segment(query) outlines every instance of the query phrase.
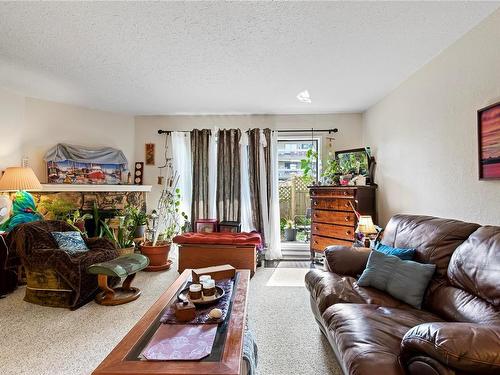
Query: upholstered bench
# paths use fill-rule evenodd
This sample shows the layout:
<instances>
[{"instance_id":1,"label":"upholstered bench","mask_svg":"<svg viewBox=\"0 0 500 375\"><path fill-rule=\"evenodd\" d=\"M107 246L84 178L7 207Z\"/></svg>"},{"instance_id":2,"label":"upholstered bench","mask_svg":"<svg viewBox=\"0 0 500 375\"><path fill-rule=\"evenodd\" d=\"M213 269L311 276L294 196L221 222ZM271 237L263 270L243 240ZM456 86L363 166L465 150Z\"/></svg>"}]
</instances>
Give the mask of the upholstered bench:
<instances>
[{"instance_id":1,"label":"upholstered bench","mask_svg":"<svg viewBox=\"0 0 500 375\"><path fill-rule=\"evenodd\" d=\"M179 245L179 255L178 268L179 274L188 268L202 268L224 264L229 264L237 269L250 269L252 276L255 272L257 263L256 257L257 253L257 249L261 244L261 236L257 233L242 233L215 232L211 233L187 233L174 237L173 242Z\"/></svg>"},{"instance_id":2,"label":"upholstered bench","mask_svg":"<svg viewBox=\"0 0 500 375\"><path fill-rule=\"evenodd\" d=\"M95 298L96 302L103 305L118 305L133 301L139 297L141 292L138 288L130 286L137 272L147 267L150 262L146 256L139 254L128 254L116 258L112 260L91 265L86 272L98 275L98 284L102 291ZM125 278L121 287L110 288L108 285L108 277L114 277Z\"/></svg>"}]
</instances>

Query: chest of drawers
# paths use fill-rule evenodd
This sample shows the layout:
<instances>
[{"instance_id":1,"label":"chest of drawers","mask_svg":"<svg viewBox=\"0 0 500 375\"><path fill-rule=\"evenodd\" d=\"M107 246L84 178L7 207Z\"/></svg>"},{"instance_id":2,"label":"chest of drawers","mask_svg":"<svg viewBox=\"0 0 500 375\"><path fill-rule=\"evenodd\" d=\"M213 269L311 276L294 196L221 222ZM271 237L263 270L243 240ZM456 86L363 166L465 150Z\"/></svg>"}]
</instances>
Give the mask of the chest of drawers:
<instances>
[{"instance_id":1,"label":"chest of drawers","mask_svg":"<svg viewBox=\"0 0 500 375\"><path fill-rule=\"evenodd\" d=\"M357 219L352 208L353 206L361 215L371 215L376 223L376 213L375 194L376 186L350 186L346 187L334 186L318 186L310 188L311 206L311 241L310 246L311 258L314 259L316 252L323 252L327 246L336 245L344 245L351 246L354 242L354 237L357 224Z\"/></svg>"}]
</instances>

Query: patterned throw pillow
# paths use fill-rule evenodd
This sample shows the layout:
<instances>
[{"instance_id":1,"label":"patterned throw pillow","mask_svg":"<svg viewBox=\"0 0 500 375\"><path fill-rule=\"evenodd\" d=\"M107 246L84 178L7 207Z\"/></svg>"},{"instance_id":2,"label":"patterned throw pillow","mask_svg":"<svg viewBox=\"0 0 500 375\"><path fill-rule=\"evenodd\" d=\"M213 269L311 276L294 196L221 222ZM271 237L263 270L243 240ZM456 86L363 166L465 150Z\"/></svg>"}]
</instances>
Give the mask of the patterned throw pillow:
<instances>
[{"instance_id":1,"label":"patterned throw pillow","mask_svg":"<svg viewBox=\"0 0 500 375\"><path fill-rule=\"evenodd\" d=\"M50 232L56 241L58 245L59 249L66 251L69 255L76 255L89 250L85 242L82 237L80 232L76 231L68 231L64 232Z\"/></svg>"}]
</instances>

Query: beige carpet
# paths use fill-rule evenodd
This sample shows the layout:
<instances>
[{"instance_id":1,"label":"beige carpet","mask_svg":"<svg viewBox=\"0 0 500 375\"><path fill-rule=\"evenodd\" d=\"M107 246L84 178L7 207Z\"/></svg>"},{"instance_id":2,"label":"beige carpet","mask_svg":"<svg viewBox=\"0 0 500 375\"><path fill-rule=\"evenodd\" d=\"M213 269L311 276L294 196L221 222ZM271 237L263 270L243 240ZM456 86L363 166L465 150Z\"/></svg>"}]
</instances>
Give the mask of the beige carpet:
<instances>
[{"instance_id":1,"label":"beige carpet","mask_svg":"<svg viewBox=\"0 0 500 375\"><path fill-rule=\"evenodd\" d=\"M132 303L113 307L104 307L92 302L75 311L37 306L23 301L24 288L20 288L14 293L0 300L0 330L2 347L0 351L0 374L49 374L54 375L89 374L132 327L178 275L175 268L167 272L149 273L142 272L137 275L135 283L143 292L142 296ZM260 375L299 374L341 374L326 340L322 336L310 311L307 292L302 281L305 270L271 269L259 268L250 285L249 308L249 323L255 333L259 348L259 363L258 370Z\"/></svg>"}]
</instances>

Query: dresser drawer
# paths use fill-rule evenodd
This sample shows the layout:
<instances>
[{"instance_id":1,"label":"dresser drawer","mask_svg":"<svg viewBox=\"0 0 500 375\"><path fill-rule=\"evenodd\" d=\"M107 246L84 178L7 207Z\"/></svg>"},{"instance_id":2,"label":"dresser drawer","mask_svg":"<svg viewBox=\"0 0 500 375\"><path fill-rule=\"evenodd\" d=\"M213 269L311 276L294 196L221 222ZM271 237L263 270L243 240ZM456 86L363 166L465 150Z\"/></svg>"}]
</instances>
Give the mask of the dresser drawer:
<instances>
[{"instance_id":1,"label":"dresser drawer","mask_svg":"<svg viewBox=\"0 0 500 375\"><path fill-rule=\"evenodd\" d=\"M337 204L336 207L337 210L342 211L353 212L353 207L356 208L357 206L355 200L351 199L343 198L336 199L336 201Z\"/></svg>"},{"instance_id":2,"label":"dresser drawer","mask_svg":"<svg viewBox=\"0 0 500 375\"><path fill-rule=\"evenodd\" d=\"M312 198L311 203L311 207L315 209L319 209L336 210L338 209L339 203L337 198Z\"/></svg>"},{"instance_id":3,"label":"dresser drawer","mask_svg":"<svg viewBox=\"0 0 500 375\"><path fill-rule=\"evenodd\" d=\"M345 188L332 188L328 189L311 189L310 192L310 196L313 197L349 197L353 198L355 195L355 189Z\"/></svg>"},{"instance_id":4,"label":"dresser drawer","mask_svg":"<svg viewBox=\"0 0 500 375\"><path fill-rule=\"evenodd\" d=\"M327 223L345 225L350 226L354 226L356 221L355 213L351 212L340 212L321 210L313 209L312 218L312 222Z\"/></svg>"},{"instance_id":5,"label":"dresser drawer","mask_svg":"<svg viewBox=\"0 0 500 375\"><path fill-rule=\"evenodd\" d=\"M311 223L311 231L313 235L318 235L343 239L351 241L354 241L354 227L351 227L338 225L319 223Z\"/></svg>"},{"instance_id":6,"label":"dresser drawer","mask_svg":"<svg viewBox=\"0 0 500 375\"><path fill-rule=\"evenodd\" d=\"M312 235L311 242L311 250L313 250L317 252L323 252L327 246L337 245L352 246L354 242L325 237L324 237L316 235Z\"/></svg>"}]
</instances>

